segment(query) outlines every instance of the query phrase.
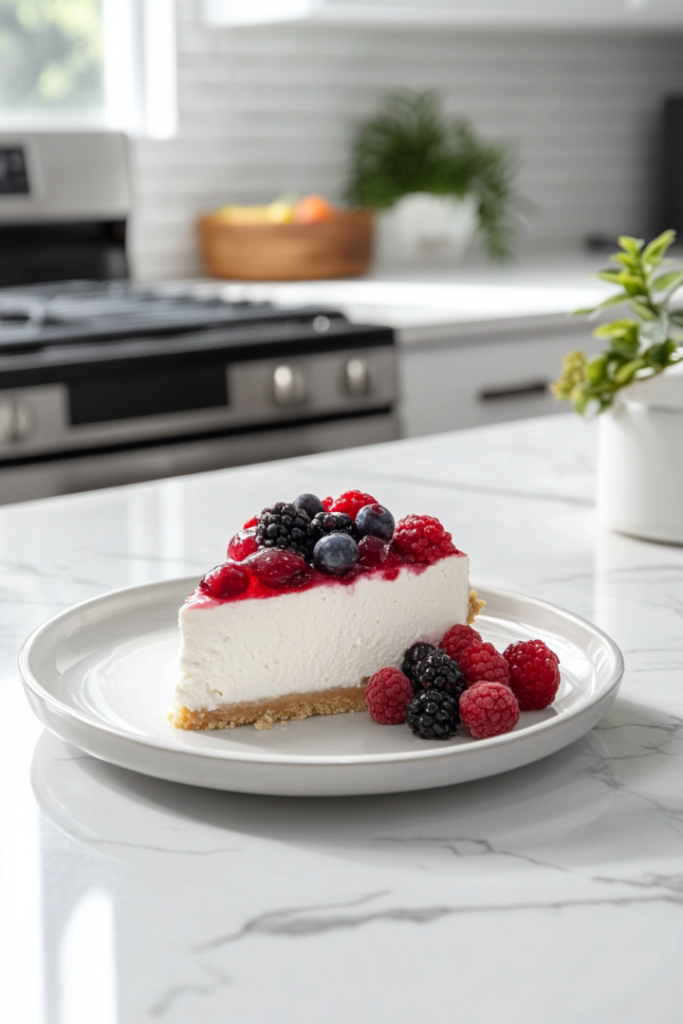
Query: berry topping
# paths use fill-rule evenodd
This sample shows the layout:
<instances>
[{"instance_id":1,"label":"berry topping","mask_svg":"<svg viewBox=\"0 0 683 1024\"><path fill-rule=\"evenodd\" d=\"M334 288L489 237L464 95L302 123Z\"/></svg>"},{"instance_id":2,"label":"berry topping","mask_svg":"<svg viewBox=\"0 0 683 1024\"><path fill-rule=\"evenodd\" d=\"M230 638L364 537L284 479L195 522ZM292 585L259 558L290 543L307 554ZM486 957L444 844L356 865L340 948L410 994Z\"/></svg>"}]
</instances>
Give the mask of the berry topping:
<instances>
[{"instance_id":1,"label":"berry topping","mask_svg":"<svg viewBox=\"0 0 683 1024\"><path fill-rule=\"evenodd\" d=\"M260 582L268 588L277 590L286 589L297 589L306 585L312 577L312 570L301 555L293 551L261 549L249 558L248 563L249 567Z\"/></svg>"},{"instance_id":2,"label":"berry topping","mask_svg":"<svg viewBox=\"0 0 683 1024\"><path fill-rule=\"evenodd\" d=\"M438 646L451 658L458 661L463 650L471 643L482 643L482 636L470 626L462 624L456 624L445 634Z\"/></svg>"},{"instance_id":3,"label":"berry topping","mask_svg":"<svg viewBox=\"0 0 683 1024\"><path fill-rule=\"evenodd\" d=\"M406 713L406 720L411 730L418 736L425 739L447 739L455 734L459 720L457 699L442 691L429 689L422 691L411 700L407 706Z\"/></svg>"},{"instance_id":4,"label":"berry topping","mask_svg":"<svg viewBox=\"0 0 683 1024\"><path fill-rule=\"evenodd\" d=\"M452 538L436 517L410 515L399 521L395 530L392 544L406 560L422 564L432 564L444 557L459 553L452 542Z\"/></svg>"},{"instance_id":5,"label":"berry topping","mask_svg":"<svg viewBox=\"0 0 683 1024\"><path fill-rule=\"evenodd\" d=\"M357 535L355 525L349 516L344 513L324 512L316 515L312 522L312 536L314 544L323 536L334 533L345 533L355 539Z\"/></svg>"},{"instance_id":6,"label":"berry topping","mask_svg":"<svg viewBox=\"0 0 683 1024\"><path fill-rule=\"evenodd\" d=\"M390 511L380 504L375 503L362 506L355 519L356 526L359 536L372 535L389 542L394 534L395 520Z\"/></svg>"},{"instance_id":7,"label":"berry topping","mask_svg":"<svg viewBox=\"0 0 683 1024\"><path fill-rule=\"evenodd\" d=\"M205 594L216 599L225 599L237 597L249 587L250 577L248 571L241 566L233 563L225 563L210 570L202 579L199 584L199 589Z\"/></svg>"},{"instance_id":8,"label":"berry topping","mask_svg":"<svg viewBox=\"0 0 683 1024\"><path fill-rule=\"evenodd\" d=\"M293 504L278 502L264 510L259 517L256 529L256 536L259 547L266 548L274 548L295 551L309 558L312 545L310 516L303 510L295 508Z\"/></svg>"},{"instance_id":9,"label":"berry topping","mask_svg":"<svg viewBox=\"0 0 683 1024\"><path fill-rule=\"evenodd\" d=\"M479 739L495 736L511 731L518 722L520 715L520 707L514 694L507 685L497 682L482 681L467 689L460 699L459 709L462 722L474 738Z\"/></svg>"},{"instance_id":10,"label":"berry topping","mask_svg":"<svg viewBox=\"0 0 683 1024\"><path fill-rule=\"evenodd\" d=\"M249 529L256 526L258 522L258 516L253 516L247 521L243 524L243 529Z\"/></svg>"},{"instance_id":11,"label":"berry topping","mask_svg":"<svg viewBox=\"0 0 683 1024\"><path fill-rule=\"evenodd\" d=\"M374 721L384 725L399 724L406 720L406 708L413 695L411 684L405 675L397 669L392 667L388 667L380 670L372 676L366 690L365 697L369 712Z\"/></svg>"},{"instance_id":12,"label":"berry topping","mask_svg":"<svg viewBox=\"0 0 683 1024\"><path fill-rule=\"evenodd\" d=\"M330 510L334 512L342 512L346 514L354 521L358 513L365 505L376 503L376 499L372 496L366 493L356 490L351 490L344 493L332 502Z\"/></svg>"},{"instance_id":13,"label":"berry topping","mask_svg":"<svg viewBox=\"0 0 683 1024\"><path fill-rule=\"evenodd\" d=\"M301 509L306 512L311 520L319 513L326 511L320 499L315 495L308 493L304 493L295 498L292 504L298 509Z\"/></svg>"},{"instance_id":14,"label":"berry topping","mask_svg":"<svg viewBox=\"0 0 683 1024\"><path fill-rule=\"evenodd\" d=\"M550 705L556 696L560 681L559 657L540 640L519 641L510 645L502 652L510 671L510 687L517 698L521 711L540 710Z\"/></svg>"},{"instance_id":15,"label":"berry topping","mask_svg":"<svg viewBox=\"0 0 683 1024\"><path fill-rule=\"evenodd\" d=\"M258 544L256 538L256 531L253 527L239 531L230 541L227 550L228 557L235 561L240 562L258 550Z\"/></svg>"},{"instance_id":16,"label":"berry topping","mask_svg":"<svg viewBox=\"0 0 683 1024\"><path fill-rule=\"evenodd\" d=\"M369 535L362 537L358 544L359 552L359 563L367 568L375 568L385 565L392 565L394 560L390 558L390 553L389 546L378 537Z\"/></svg>"},{"instance_id":17,"label":"berry topping","mask_svg":"<svg viewBox=\"0 0 683 1024\"><path fill-rule=\"evenodd\" d=\"M335 575L342 575L355 567L358 562L359 554L358 546L353 538L345 533L331 533L321 538L316 544L313 553L313 564L321 571Z\"/></svg>"},{"instance_id":18,"label":"berry topping","mask_svg":"<svg viewBox=\"0 0 683 1024\"><path fill-rule=\"evenodd\" d=\"M324 511L331 511L332 507L334 503L334 499L330 496L329 496L322 499L322 503Z\"/></svg>"},{"instance_id":19,"label":"berry topping","mask_svg":"<svg viewBox=\"0 0 683 1024\"><path fill-rule=\"evenodd\" d=\"M442 650L432 650L417 662L413 670L412 682L415 692L421 690L437 690L451 694L456 701L467 686L466 680L457 663L451 659Z\"/></svg>"},{"instance_id":20,"label":"berry topping","mask_svg":"<svg viewBox=\"0 0 683 1024\"><path fill-rule=\"evenodd\" d=\"M402 671L414 685L416 682L414 673L418 663L427 655L436 649L434 646L425 642L417 642L404 652L404 658L402 666Z\"/></svg>"},{"instance_id":21,"label":"berry topping","mask_svg":"<svg viewBox=\"0 0 683 1024\"><path fill-rule=\"evenodd\" d=\"M460 667L465 677L468 687L482 680L508 685L510 678L510 670L506 659L498 653L491 643L471 643L461 653L459 660Z\"/></svg>"}]
</instances>

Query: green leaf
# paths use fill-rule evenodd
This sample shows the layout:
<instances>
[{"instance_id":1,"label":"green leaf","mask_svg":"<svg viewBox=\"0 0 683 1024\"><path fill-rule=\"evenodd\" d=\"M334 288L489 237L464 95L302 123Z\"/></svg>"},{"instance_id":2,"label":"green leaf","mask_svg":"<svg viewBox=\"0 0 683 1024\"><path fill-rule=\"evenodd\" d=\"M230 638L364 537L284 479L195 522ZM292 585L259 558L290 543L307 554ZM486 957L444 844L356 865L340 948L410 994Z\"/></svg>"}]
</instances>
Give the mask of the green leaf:
<instances>
[{"instance_id":1,"label":"green leaf","mask_svg":"<svg viewBox=\"0 0 683 1024\"><path fill-rule=\"evenodd\" d=\"M657 318L657 314L647 306L635 299L631 299L630 304L633 311L644 320L649 321Z\"/></svg>"},{"instance_id":2,"label":"green leaf","mask_svg":"<svg viewBox=\"0 0 683 1024\"><path fill-rule=\"evenodd\" d=\"M643 368L644 362L642 358L637 358L626 363L618 369L614 376L615 383L621 386L631 382L638 370Z\"/></svg>"},{"instance_id":3,"label":"green leaf","mask_svg":"<svg viewBox=\"0 0 683 1024\"><path fill-rule=\"evenodd\" d=\"M668 249L674 243L676 236L676 232L672 230L666 230L647 245L642 255L643 261L651 263L659 263L661 259Z\"/></svg>"},{"instance_id":4,"label":"green leaf","mask_svg":"<svg viewBox=\"0 0 683 1024\"><path fill-rule=\"evenodd\" d=\"M596 337L613 337L637 332L640 325L637 321L629 319L622 319L603 324L594 329L593 334Z\"/></svg>"},{"instance_id":5,"label":"green leaf","mask_svg":"<svg viewBox=\"0 0 683 1024\"><path fill-rule=\"evenodd\" d=\"M673 284L677 286L683 283L683 272L679 270L662 274L651 282L651 287L658 291L667 290Z\"/></svg>"},{"instance_id":6,"label":"green leaf","mask_svg":"<svg viewBox=\"0 0 683 1024\"><path fill-rule=\"evenodd\" d=\"M589 380L594 385L599 383L604 380L607 374L607 369L609 360L607 354L603 354L592 357L587 363L586 368Z\"/></svg>"},{"instance_id":7,"label":"green leaf","mask_svg":"<svg viewBox=\"0 0 683 1024\"><path fill-rule=\"evenodd\" d=\"M618 239L618 243L622 249L629 253L633 256L638 257L642 249L645 244L644 240L628 236L620 236Z\"/></svg>"},{"instance_id":8,"label":"green leaf","mask_svg":"<svg viewBox=\"0 0 683 1024\"><path fill-rule=\"evenodd\" d=\"M668 314L662 312L658 318L642 324L639 331L641 341L649 345L658 345L663 343L666 339L669 327L669 319Z\"/></svg>"}]
</instances>

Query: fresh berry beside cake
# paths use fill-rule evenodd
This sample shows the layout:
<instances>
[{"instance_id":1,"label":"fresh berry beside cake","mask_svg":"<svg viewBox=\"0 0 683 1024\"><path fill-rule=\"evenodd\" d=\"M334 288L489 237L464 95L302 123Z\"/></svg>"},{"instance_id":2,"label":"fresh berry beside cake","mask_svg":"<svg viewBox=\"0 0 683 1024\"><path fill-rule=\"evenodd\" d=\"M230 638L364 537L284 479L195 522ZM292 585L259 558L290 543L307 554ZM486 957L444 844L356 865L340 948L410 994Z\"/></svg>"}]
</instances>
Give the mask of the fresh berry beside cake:
<instances>
[{"instance_id":1,"label":"fresh berry beside cake","mask_svg":"<svg viewBox=\"0 0 683 1024\"><path fill-rule=\"evenodd\" d=\"M491 643L483 642L481 635L467 624L456 623L445 633L437 647L425 641L416 642L405 651L401 671L388 665L373 675L366 690L366 701L371 717L380 725L407 723L416 736L429 740L446 740L455 735L461 723L475 739L485 739L509 733L519 721L521 712L546 709L555 699L560 683L559 657L540 640L519 641L509 645L501 656Z\"/></svg>"},{"instance_id":2,"label":"fresh berry beside cake","mask_svg":"<svg viewBox=\"0 0 683 1024\"><path fill-rule=\"evenodd\" d=\"M186 729L230 728L249 723L266 730L276 721L367 709L365 693L369 678L382 667L400 668L405 648L417 640L434 646L451 626L472 621L481 604L470 590L468 557L454 546L451 535L431 516L407 516L396 524L390 511L368 494L350 490L334 501L304 494L291 503L278 502L250 521L230 541L227 561L206 574L180 610L181 650L181 679L176 688L173 724Z\"/></svg>"}]
</instances>

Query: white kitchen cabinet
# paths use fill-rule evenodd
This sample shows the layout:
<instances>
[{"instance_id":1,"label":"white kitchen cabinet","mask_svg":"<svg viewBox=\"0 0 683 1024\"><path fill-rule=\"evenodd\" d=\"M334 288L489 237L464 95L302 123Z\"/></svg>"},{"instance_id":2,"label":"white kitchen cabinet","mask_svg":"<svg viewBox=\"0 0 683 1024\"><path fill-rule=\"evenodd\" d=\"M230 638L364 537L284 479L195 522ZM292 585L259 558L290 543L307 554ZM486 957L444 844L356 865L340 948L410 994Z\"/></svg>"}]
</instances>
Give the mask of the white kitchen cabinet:
<instances>
[{"instance_id":1,"label":"white kitchen cabinet","mask_svg":"<svg viewBox=\"0 0 683 1024\"><path fill-rule=\"evenodd\" d=\"M229 26L294 21L441 25L491 27L503 26L573 28L589 27L615 30L683 26L683 0L248 0L204 0L204 18L208 24Z\"/></svg>"},{"instance_id":2,"label":"white kitchen cabinet","mask_svg":"<svg viewBox=\"0 0 683 1024\"><path fill-rule=\"evenodd\" d=\"M559 376L562 355L573 349L587 347L586 332L530 332L526 334L502 329L500 334L473 338L471 344L459 338L451 344L445 339L436 344L422 344L402 347L400 358L401 408L402 425L405 436L417 436L535 416L553 414L571 409L570 403L558 403L548 389L548 384Z\"/></svg>"}]
</instances>

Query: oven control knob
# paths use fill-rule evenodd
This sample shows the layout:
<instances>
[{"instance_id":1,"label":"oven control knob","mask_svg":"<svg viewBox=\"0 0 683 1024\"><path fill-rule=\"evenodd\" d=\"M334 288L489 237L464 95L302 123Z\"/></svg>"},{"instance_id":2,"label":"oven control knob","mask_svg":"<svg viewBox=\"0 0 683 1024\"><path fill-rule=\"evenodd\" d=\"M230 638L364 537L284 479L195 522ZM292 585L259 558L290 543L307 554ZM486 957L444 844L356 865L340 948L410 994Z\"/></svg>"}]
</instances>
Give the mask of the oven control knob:
<instances>
[{"instance_id":1,"label":"oven control knob","mask_svg":"<svg viewBox=\"0 0 683 1024\"><path fill-rule=\"evenodd\" d=\"M347 363L345 369L345 388L348 394L354 397L368 395L372 389L372 384L370 370L367 361L359 358L352 358Z\"/></svg>"},{"instance_id":2,"label":"oven control knob","mask_svg":"<svg viewBox=\"0 0 683 1024\"><path fill-rule=\"evenodd\" d=\"M15 399L0 399L0 442L10 443L19 442L25 439L30 435L32 427L32 418L30 409L26 404Z\"/></svg>"},{"instance_id":3,"label":"oven control knob","mask_svg":"<svg viewBox=\"0 0 683 1024\"><path fill-rule=\"evenodd\" d=\"M303 373L299 370L283 364L276 367L273 374L273 395L275 403L279 406L285 406L300 405L306 403L306 387Z\"/></svg>"}]
</instances>

